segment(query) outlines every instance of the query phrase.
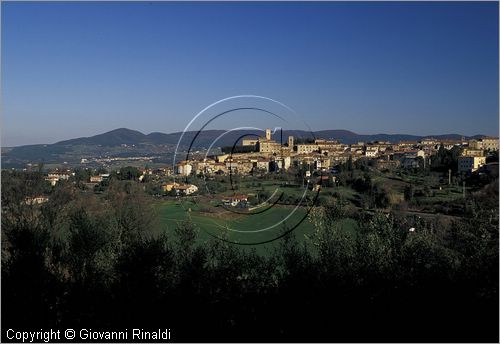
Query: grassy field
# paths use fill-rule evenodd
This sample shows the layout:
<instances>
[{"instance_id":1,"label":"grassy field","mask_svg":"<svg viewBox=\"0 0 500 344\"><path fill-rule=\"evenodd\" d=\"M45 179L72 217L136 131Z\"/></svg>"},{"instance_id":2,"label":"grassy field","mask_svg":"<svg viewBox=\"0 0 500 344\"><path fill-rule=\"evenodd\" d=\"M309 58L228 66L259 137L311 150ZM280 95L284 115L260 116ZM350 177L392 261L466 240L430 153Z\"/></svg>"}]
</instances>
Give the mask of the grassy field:
<instances>
[{"instance_id":1,"label":"grassy field","mask_svg":"<svg viewBox=\"0 0 500 344\"><path fill-rule=\"evenodd\" d=\"M256 243L268 241L280 236L284 230L294 228L294 234L299 241L304 241L306 236L313 235L314 229L307 215L306 204L310 204L315 195L315 191L305 189L291 182L287 183L282 181L246 178L242 178L236 183L238 187L236 193L248 195L253 195L265 193L269 195L278 190L278 194L283 193L280 203L268 210L258 214L246 213L236 213L219 206L221 197L233 194L235 191L228 189L218 193L216 197L201 195L182 200L164 199L158 201L157 208L161 222L167 231L173 232L179 222L188 219L199 228L199 242L203 243L213 237L225 236L230 241L240 243ZM434 204L442 208L442 204L462 198L461 186L445 185L441 184L437 175L429 176L399 175L392 173L383 173L375 171L371 174L373 182L386 188L390 193L392 205L396 205L405 200L405 189L412 183L414 195L408 210L413 213L421 211L429 214L434 212ZM363 194L350 187L342 186L322 187L317 204L333 199L342 199L355 209L362 207ZM348 218L339 221L342 229L356 235L357 231L357 223L352 219ZM279 244L279 240L270 243L254 246L258 252L267 253ZM301 198L305 190L307 198L297 210L290 215L297 200ZM227 187L231 187L226 181L219 181Z\"/></svg>"},{"instance_id":2,"label":"grassy field","mask_svg":"<svg viewBox=\"0 0 500 344\"><path fill-rule=\"evenodd\" d=\"M277 206L259 214L236 214L225 210L214 214L201 211L200 206L192 202L185 202L168 200L157 203L157 209L161 222L166 230L173 233L177 224L181 221L189 219L199 228L199 242L202 243L211 238L210 234L220 236L227 231L227 238L232 241L241 243L246 242L252 243L270 240L279 236L282 232L285 224L288 229L296 226L306 215L306 208L299 208L290 216L293 207L281 207ZM305 240L305 236L313 234L313 227L309 219L305 218L294 230L296 237L299 241ZM252 246L256 248L257 252L265 254L280 244L278 240L268 244ZM352 220L346 219L342 221L342 225L345 230L354 231L357 224ZM267 228L275 224L278 224L271 228Z\"/></svg>"}]
</instances>

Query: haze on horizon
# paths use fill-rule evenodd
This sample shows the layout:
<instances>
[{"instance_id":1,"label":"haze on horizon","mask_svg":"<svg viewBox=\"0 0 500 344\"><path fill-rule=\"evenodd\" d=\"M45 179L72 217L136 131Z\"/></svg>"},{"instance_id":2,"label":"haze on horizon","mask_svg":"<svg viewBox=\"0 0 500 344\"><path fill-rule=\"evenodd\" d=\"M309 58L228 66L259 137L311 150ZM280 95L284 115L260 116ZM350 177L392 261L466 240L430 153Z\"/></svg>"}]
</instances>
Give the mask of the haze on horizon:
<instances>
[{"instance_id":1,"label":"haze on horizon","mask_svg":"<svg viewBox=\"0 0 500 344\"><path fill-rule=\"evenodd\" d=\"M499 115L498 86L498 2L382 2L256 3L92 2L47 3L27 2L2 2L2 76L1 146L56 142L61 140L98 134L124 127L145 133L182 131L192 117L206 106L220 99L241 94L256 94L279 100L302 114L312 130L345 129L361 134L389 133L431 135L455 133L471 136L481 134L498 136Z\"/></svg>"}]
</instances>

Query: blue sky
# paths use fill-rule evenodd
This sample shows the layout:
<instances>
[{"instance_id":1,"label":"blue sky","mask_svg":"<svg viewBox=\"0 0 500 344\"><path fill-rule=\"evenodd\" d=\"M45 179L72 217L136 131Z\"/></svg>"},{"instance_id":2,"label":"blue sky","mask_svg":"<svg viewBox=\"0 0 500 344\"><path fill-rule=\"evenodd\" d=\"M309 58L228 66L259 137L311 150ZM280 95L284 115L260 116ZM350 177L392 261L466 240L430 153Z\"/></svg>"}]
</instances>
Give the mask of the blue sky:
<instances>
[{"instance_id":1,"label":"blue sky","mask_svg":"<svg viewBox=\"0 0 500 344\"><path fill-rule=\"evenodd\" d=\"M424 135L449 133L498 135L498 2L440 2L380 2L252 3L96 2L50 3L2 2L2 77L2 146L54 142L64 139L97 134L120 127L126 127L147 133L155 131L168 132L180 131L198 111L217 100L240 94L256 94L276 99L290 106L303 116L312 129L346 129L361 133L403 133Z\"/></svg>"}]
</instances>

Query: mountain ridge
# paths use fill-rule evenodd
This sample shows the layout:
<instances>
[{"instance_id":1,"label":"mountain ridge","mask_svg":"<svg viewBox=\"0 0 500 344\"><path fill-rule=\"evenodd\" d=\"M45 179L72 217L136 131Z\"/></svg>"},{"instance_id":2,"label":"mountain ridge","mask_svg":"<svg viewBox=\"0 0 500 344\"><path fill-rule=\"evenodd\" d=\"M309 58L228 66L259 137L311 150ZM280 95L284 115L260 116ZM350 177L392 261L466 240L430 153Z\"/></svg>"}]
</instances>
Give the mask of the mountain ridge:
<instances>
[{"instance_id":1,"label":"mountain ridge","mask_svg":"<svg viewBox=\"0 0 500 344\"><path fill-rule=\"evenodd\" d=\"M262 131L243 131L207 130L200 133L195 131L181 132L175 132L168 134L157 132L146 134L139 131L125 128L119 128L114 130L88 137L83 137L61 141L51 144L40 144L11 147L2 147L2 167L20 167L32 162L56 163L60 162L79 163L82 158L101 157L124 157L159 156L166 161L171 157L182 135L181 150L185 149L190 146L192 150L207 149L215 142L212 148L230 146L241 143L241 138L246 135L250 137L263 136ZM287 142L288 135L292 135L296 138L311 139L319 138L324 139L335 139L346 144L352 144L361 141L389 141L395 143L402 141L420 140L427 137L432 137L436 139L459 139L463 137L467 139L484 137L486 135L464 136L457 134L431 135L423 136L404 134L358 134L348 130L339 129L335 130L324 130L313 132L309 132L298 130L285 130L281 132L277 132L271 137L277 141Z\"/></svg>"},{"instance_id":2,"label":"mountain ridge","mask_svg":"<svg viewBox=\"0 0 500 344\"><path fill-rule=\"evenodd\" d=\"M57 142L50 145L62 146L69 145L85 145L118 146L124 144L177 144L183 132L161 133L163 132L153 132L146 134L139 131L126 128L119 128L104 133L86 137L81 137ZM472 136L457 134L421 135L403 134L388 134L384 133L372 134L359 134L349 130L341 129L332 129L309 132L298 130L283 130L283 137L284 141L290 135L307 138L336 139L343 143L350 144L360 141L390 141L394 143L404 140L420 140L424 138L447 139L459 139L463 137L467 139L476 138L480 138L486 136L480 134ZM196 146L206 144L208 140L213 140L227 131L224 130L205 130L198 135L196 139L199 143L194 142ZM234 144L234 137L242 135L243 131L233 131L224 135L221 145ZM197 132L193 131L186 131L182 140L194 138ZM244 131L244 133L248 133L256 135L262 135L262 133L257 131ZM273 138L279 140L279 133L274 133Z\"/></svg>"}]
</instances>

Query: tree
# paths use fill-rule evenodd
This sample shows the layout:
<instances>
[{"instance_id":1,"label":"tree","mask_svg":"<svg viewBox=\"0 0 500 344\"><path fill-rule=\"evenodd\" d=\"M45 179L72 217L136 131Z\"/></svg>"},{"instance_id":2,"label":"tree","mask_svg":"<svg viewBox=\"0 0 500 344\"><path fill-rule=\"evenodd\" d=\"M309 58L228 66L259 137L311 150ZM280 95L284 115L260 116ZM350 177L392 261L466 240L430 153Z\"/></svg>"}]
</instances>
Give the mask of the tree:
<instances>
[{"instance_id":1,"label":"tree","mask_svg":"<svg viewBox=\"0 0 500 344\"><path fill-rule=\"evenodd\" d=\"M102 273L103 266L99 263L104 263L105 265L112 264L111 257L111 252L104 249L110 241L108 237L110 234L103 222L93 218L82 208L76 208L70 214L70 219L69 230L70 234L69 241L69 249L72 253L70 257L70 265L72 269L72 276L75 280L84 282L87 278L93 278ZM108 257L99 257L100 254L107 256Z\"/></svg>"},{"instance_id":2,"label":"tree","mask_svg":"<svg viewBox=\"0 0 500 344\"><path fill-rule=\"evenodd\" d=\"M411 184L406 185L404 191L404 199L408 202L412 202L413 200L414 194L415 192L413 184L409 183Z\"/></svg>"},{"instance_id":3,"label":"tree","mask_svg":"<svg viewBox=\"0 0 500 344\"><path fill-rule=\"evenodd\" d=\"M452 147L450 150L445 149L443 145L441 144L438 149L437 153L431 158L431 168L436 171L443 172L447 172L450 168L453 172L457 172L458 168L458 158L461 154L463 149L461 147L457 146Z\"/></svg>"},{"instance_id":4,"label":"tree","mask_svg":"<svg viewBox=\"0 0 500 344\"><path fill-rule=\"evenodd\" d=\"M73 178L77 183L81 183L89 181L90 177L92 174L91 170L90 170L86 168L76 168L74 171L75 174Z\"/></svg>"},{"instance_id":5,"label":"tree","mask_svg":"<svg viewBox=\"0 0 500 344\"><path fill-rule=\"evenodd\" d=\"M391 198L390 191L385 187L378 184L374 184L372 187L371 192L372 206L379 208L386 208L390 206L391 204Z\"/></svg>"},{"instance_id":6,"label":"tree","mask_svg":"<svg viewBox=\"0 0 500 344\"><path fill-rule=\"evenodd\" d=\"M120 168L119 173L117 173L117 176L119 180L138 180L139 176L141 175L140 171L136 168L131 166L126 166L128 167L124 167Z\"/></svg>"},{"instance_id":7,"label":"tree","mask_svg":"<svg viewBox=\"0 0 500 344\"><path fill-rule=\"evenodd\" d=\"M370 190L372 186L372 184L371 177L369 173L365 173L361 176L355 179L353 183L353 188L357 191L361 193L363 193Z\"/></svg>"},{"instance_id":8,"label":"tree","mask_svg":"<svg viewBox=\"0 0 500 344\"><path fill-rule=\"evenodd\" d=\"M178 224L175 229L175 233L177 237L176 244L179 249L179 253L183 258L187 258L192 253L195 242L198 235L198 230L191 221L183 221Z\"/></svg>"},{"instance_id":9,"label":"tree","mask_svg":"<svg viewBox=\"0 0 500 344\"><path fill-rule=\"evenodd\" d=\"M109 202L112 220L114 221L117 230L122 244L125 246L132 242L149 237L158 233L160 229L157 216L155 216L155 211L151 204L151 200L147 198L140 185L131 181L112 181L105 193L105 199Z\"/></svg>"}]
</instances>

